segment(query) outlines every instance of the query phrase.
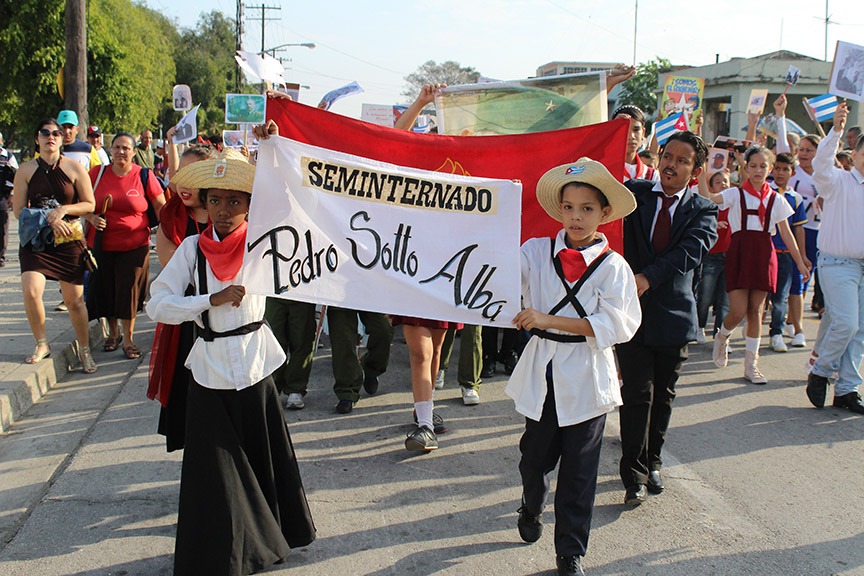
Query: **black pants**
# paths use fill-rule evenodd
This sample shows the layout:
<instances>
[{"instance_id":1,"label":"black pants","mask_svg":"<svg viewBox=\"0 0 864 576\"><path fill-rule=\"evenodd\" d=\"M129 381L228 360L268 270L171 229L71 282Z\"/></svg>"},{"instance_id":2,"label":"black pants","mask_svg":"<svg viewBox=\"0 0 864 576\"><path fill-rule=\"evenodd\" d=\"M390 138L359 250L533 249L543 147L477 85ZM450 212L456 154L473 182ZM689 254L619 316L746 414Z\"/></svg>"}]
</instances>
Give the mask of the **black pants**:
<instances>
[{"instance_id":1,"label":"black pants","mask_svg":"<svg viewBox=\"0 0 864 576\"><path fill-rule=\"evenodd\" d=\"M605 414L575 425L559 427L557 417L551 376L547 376L548 391L540 421L526 419L526 429L520 441L521 458L519 468L523 485L523 503L530 514L540 514L545 506L553 471L560 460L555 500L555 552L561 556L584 556L587 548L594 505L602 440L606 418Z\"/></svg>"},{"instance_id":2,"label":"black pants","mask_svg":"<svg viewBox=\"0 0 864 576\"><path fill-rule=\"evenodd\" d=\"M8 243L9 216L9 212L4 209L2 205L2 201L0 201L0 262L5 262Z\"/></svg>"},{"instance_id":3,"label":"black pants","mask_svg":"<svg viewBox=\"0 0 864 576\"><path fill-rule=\"evenodd\" d=\"M638 334L631 341L615 346L623 381L622 392L623 405L620 409L620 422L622 442L622 457L620 463L620 476L625 487L647 483L647 473L652 470L660 470L662 463L660 455L670 420L676 385L682 364L689 357L686 343L683 347L662 347L646 345Z\"/></svg>"}]
</instances>

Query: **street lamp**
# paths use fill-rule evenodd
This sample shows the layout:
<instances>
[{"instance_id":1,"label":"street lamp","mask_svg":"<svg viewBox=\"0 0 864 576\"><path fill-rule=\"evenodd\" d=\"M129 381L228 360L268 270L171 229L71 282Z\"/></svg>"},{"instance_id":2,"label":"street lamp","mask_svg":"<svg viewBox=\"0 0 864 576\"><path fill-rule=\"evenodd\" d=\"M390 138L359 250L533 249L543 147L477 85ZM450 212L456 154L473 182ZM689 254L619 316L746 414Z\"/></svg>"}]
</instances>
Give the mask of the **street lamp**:
<instances>
[{"instance_id":1,"label":"street lamp","mask_svg":"<svg viewBox=\"0 0 864 576\"><path fill-rule=\"evenodd\" d=\"M316 48L316 44L312 42L305 43L289 43L276 46L266 50L261 54L268 53L275 57L275 52L280 49L287 47L305 47L311 49Z\"/></svg>"}]
</instances>

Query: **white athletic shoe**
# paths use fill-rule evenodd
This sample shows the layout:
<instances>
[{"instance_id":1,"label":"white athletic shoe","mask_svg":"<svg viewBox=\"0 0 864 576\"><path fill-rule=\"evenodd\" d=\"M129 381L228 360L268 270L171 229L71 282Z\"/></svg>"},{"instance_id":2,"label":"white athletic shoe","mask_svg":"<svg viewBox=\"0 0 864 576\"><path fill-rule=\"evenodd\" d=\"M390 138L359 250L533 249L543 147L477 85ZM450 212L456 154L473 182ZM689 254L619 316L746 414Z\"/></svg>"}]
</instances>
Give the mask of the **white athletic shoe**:
<instances>
[{"instance_id":1,"label":"white athletic shoe","mask_svg":"<svg viewBox=\"0 0 864 576\"><path fill-rule=\"evenodd\" d=\"M299 410L304 408L305 404L302 395L298 393L290 393L284 400L285 408L295 410Z\"/></svg>"},{"instance_id":2,"label":"white athletic shoe","mask_svg":"<svg viewBox=\"0 0 864 576\"><path fill-rule=\"evenodd\" d=\"M794 337L795 333L795 329L793 324L785 324L784 329L784 335L788 337Z\"/></svg>"},{"instance_id":3,"label":"white athletic shoe","mask_svg":"<svg viewBox=\"0 0 864 576\"><path fill-rule=\"evenodd\" d=\"M791 344L794 347L806 347L806 340L803 332L801 333L794 334Z\"/></svg>"},{"instance_id":4,"label":"white athletic shoe","mask_svg":"<svg viewBox=\"0 0 864 576\"><path fill-rule=\"evenodd\" d=\"M462 394L463 404L467 406L477 405L481 402L477 390L469 388L461 387Z\"/></svg>"},{"instance_id":5,"label":"white athletic shoe","mask_svg":"<svg viewBox=\"0 0 864 576\"><path fill-rule=\"evenodd\" d=\"M754 384L762 385L767 384L767 380L758 368L758 354L751 352L745 352L745 378Z\"/></svg>"},{"instance_id":6,"label":"white athletic shoe","mask_svg":"<svg viewBox=\"0 0 864 576\"><path fill-rule=\"evenodd\" d=\"M783 334L776 334L771 336L770 343L770 348L776 352L787 352L788 350L783 338Z\"/></svg>"},{"instance_id":7,"label":"white athletic shoe","mask_svg":"<svg viewBox=\"0 0 864 576\"><path fill-rule=\"evenodd\" d=\"M444 388L444 379L445 371L443 370L439 370L436 378L435 385L435 389L439 390Z\"/></svg>"},{"instance_id":8,"label":"white athletic shoe","mask_svg":"<svg viewBox=\"0 0 864 576\"><path fill-rule=\"evenodd\" d=\"M697 332L696 343L699 344L704 344L708 341L707 340L704 328L698 328Z\"/></svg>"}]
</instances>

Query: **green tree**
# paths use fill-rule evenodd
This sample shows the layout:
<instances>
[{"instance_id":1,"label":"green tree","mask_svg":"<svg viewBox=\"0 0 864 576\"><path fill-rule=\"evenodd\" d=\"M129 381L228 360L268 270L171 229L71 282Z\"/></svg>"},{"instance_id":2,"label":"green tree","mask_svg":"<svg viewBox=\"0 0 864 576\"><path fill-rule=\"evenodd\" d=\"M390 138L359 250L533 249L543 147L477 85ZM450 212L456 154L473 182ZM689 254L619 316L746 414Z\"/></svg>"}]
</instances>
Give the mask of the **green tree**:
<instances>
[{"instance_id":1,"label":"green tree","mask_svg":"<svg viewBox=\"0 0 864 576\"><path fill-rule=\"evenodd\" d=\"M163 101L169 98L175 70L173 56L175 45L167 32L174 26L165 17L129 0L91 0L88 11L88 104L90 121L108 131L128 130L134 132L154 125ZM0 69L3 73L0 89L0 128L16 136L17 144L32 148L33 143L30 133L41 118L56 115L64 105L57 86L57 79L65 60L64 0L17 0L0 4Z\"/></svg>"},{"instance_id":2,"label":"green tree","mask_svg":"<svg viewBox=\"0 0 864 576\"><path fill-rule=\"evenodd\" d=\"M478 81L480 73L472 67L463 67L455 61L448 61L438 64L432 59L423 64L414 72L404 78L407 85L402 95L406 97L406 103L411 103L416 99L425 84L442 83L448 85L472 84Z\"/></svg>"},{"instance_id":3,"label":"green tree","mask_svg":"<svg viewBox=\"0 0 864 576\"><path fill-rule=\"evenodd\" d=\"M636 74L622 85L621 94L618 101L619 104L630 104L635 105L642 109L648 117L652 117L658 106L657 95L659 74L671 71L671 61L660 57L655 59L638 65Z\"/></svg>"},{"instance_id":4,"label":"green tree","mask_svg":"<svg viewBox=\"0 0 864 576\"><path fill-rule=\"evenodd\" d=\"M176 58L176 84L189 84L194 104L202 104L197 117L199 133L220 134L224 126L224 116L225 94L234 92L235 51L234 20L215 10L206 14L202 14L195 28L182 31ZM166 124L168 127L180 119L174 112L175 121Z\"/></svg>"}]
</instances>

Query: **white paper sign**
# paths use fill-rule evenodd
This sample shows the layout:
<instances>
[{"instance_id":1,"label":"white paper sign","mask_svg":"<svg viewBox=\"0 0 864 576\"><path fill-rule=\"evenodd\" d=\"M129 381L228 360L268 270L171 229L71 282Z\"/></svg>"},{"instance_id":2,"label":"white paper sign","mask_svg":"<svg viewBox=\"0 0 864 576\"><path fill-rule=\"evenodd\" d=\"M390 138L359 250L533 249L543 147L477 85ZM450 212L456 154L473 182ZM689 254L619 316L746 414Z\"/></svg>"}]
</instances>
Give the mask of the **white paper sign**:
<instances>
[{"instance_id":1,"label":"white paper sign","mask_svg":"<svg viewBox=\"0 0 864 576\"><path fill-rule=\"evenodd\" d=\"M247 251L244 262L244 284L248 292L354 309L472 324L508 327L520 308L520 245L521 185L508 180L486 179L406 168L311 146L276 136L260 143L247 235Z\"/></svg>"},{"instance_id":2,"label":"white paper sign","mask_svg":"<svg viewBox=\"0 0 864 576\"><path fill-rule=\"evenodd\" d=\"M363 103L361 111L361 120L367 122L392 128L395 122L393 109L393 105L380 105Z\"/></svg>"},{"instance_id":3,"label":"white paper sign","mask_svg":"<svg viewBox=\"0 0 864 576\"><path fill-rule=\"evenodd\" d=\"M864 102L864 46L838 41L836 46L834 62L832 68L832 74L829 86L829 93L841 97Z\"/></svg>"},{"instance_id":4,"label":"white paper sign","mask_svg":"<svg viewBox=\"0 0 864 576\"><path fill-rule=\"evenodd\" d=\"M192 104L191 90L189 86L180 84L182 85L175 85L172 92L173 105L174 111L187 111L191 108Z\"/></svg>"},{"instance_id":5,"label":"white paper sign","mask_svg":"<svg viewBox=\"0 0 864 576\"><path fill-rule=\"evenodd\" d=\"M176 126L176 131L173 140L174 144L180 144L188 142L196 138L197 136L197 112L200 105L197 105L180 120Z\"/></svg>"},{"instance_id":6,"label":"white paper sign","mask_svg":"<svg viewBox=\"0 0 864 576\"><path fill-rule=\"evenodd\" d=\"M256 53L238 50L234 57L241 69L262 80L271 82L277 84L284 84L284 67L278 59L266 54L263 57Z\"/></svg>"}]
</instances>

